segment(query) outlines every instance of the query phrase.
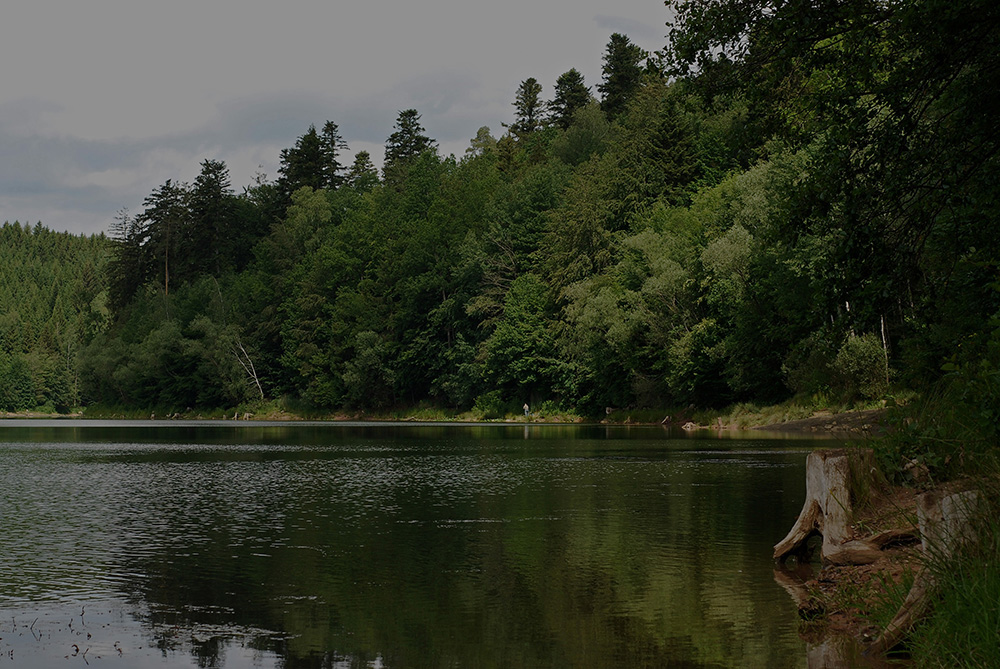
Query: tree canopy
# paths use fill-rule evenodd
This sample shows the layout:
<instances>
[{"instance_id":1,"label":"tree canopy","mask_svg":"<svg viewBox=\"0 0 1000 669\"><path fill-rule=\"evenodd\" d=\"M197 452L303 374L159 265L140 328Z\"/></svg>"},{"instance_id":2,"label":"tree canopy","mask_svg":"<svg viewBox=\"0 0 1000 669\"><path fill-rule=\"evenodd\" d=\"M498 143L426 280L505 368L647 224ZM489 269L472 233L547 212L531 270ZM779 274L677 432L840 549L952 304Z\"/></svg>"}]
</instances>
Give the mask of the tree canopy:
<instances>
[{"instance_id":1,"label":"tree canopy","mask_svg":"<svg viewBox=\"0 0 1000 669\"><path fill-rule=\"evenodd\" d=\"M348 161L338 125L311 126L280 154L280 174L234 192L225 163L207 159L190 182L172 179L153 189L135 216L123 209L102 249L82 287L60 289L63 318L73 322L72 355L61 357L69 326L39 325L20 336L25 309L6 310L1 370L24 395L8 407L38 401L42 353L73 365L71 400L142 406L236 406L265 396L319 409L382 410L424 402L494 414L529 402L598 415L606 406L718 406L741 401L777 401L797 394L857 400L882 396L893 386L921 387L941 376L943 365L981 360L993 340L1000 296L996 288L998 135L988 111L996 108L1000 11L984 0L943 5L926 1L810 3L672 0L667 49L650 57L621 33L610 36L596 101L575 68L558 77L548 104L543 83L526 77L516 91L514 121L498 139L483 125L460 158L440 155L413 108L401 111L387 140L381 176L365 150ZM46 314L56 308L53 294L20 296ZM17 225L3 229L11 239L49 239Z\"/></svg>"}]
</instances>

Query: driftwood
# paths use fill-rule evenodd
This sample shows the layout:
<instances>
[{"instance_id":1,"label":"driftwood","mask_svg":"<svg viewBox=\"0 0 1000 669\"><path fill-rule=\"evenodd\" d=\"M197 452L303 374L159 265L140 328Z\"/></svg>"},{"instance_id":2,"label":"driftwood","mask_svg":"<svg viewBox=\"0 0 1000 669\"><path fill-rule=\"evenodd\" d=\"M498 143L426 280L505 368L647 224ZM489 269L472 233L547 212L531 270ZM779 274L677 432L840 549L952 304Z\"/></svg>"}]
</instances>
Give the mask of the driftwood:
<instances>
[{"instance_id":1,"label":"driftwood","mask_svg":"<svg viewBox=\"0 0 1000 669\"><path fill-rule=\"evenodd\" d=\"M807 458L806 487L806 499L797 520L789 533L774 549L774 558L782 562L790 555L796 555L800 560L809 558L808 540L817 534L822 537L821 557L824 563L841 565L852 564L867 564L875 561L881 554L880 546L870 541L853 539L853 532L851 526L853 508L849 485L851 468L859 465L867 470L870 466L871 452L860 450L838 450L813 451Z\"/></svg>"},{"instance_id":2,"label":"driftwood","mask_svg":"<svg viewBox=\"0 0 1000 669\"><path fill-rule=\"evenodd\" d=\"M923 550L931 560L948 560L962 543L971 539L969 520L977 501L977 493L972 490L952 493L933 491L918 496L918 518ZM929 612L930 597L934 584L934 578L930 569L924 567L916 576L906 599L893 619L866 652L870 655L877 655L889 651L899 643L917 621Z\"/></svg>"}]
</instances>

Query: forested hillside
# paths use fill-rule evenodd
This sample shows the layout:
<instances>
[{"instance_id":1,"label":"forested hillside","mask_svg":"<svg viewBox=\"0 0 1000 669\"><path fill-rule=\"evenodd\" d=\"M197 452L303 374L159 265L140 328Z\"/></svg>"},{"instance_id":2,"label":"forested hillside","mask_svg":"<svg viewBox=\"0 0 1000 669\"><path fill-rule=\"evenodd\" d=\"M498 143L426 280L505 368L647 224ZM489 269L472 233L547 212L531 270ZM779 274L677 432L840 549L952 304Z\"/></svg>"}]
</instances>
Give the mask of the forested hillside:
<instances>
[{"instance_id":1,"label":"forested hillside","mask_svg":"<svg viewBox=\"0 0 1000 669\"><path fill-rule=\"evenodd\" d=\"M986 354L998 309L998 130L992 118L1000 88L1000 8L984 0L949 3L923 1L790 3L670 0L667 50L649 55L618 33L607 44L601 81L589 85L575 69L548 83L526 78L512 96L512 118L501 134L483 127L462 156L441 156L414 109L402 111L388 137L381 173L365 151L351 156L336 122L310 127L280 157L280 174L235 191L223 162L206 161L190 183L172 180L154 188L135 214L123 212L113 229L107 295L114 317L107 330L86 319L103 308L89 287L61 309L78 315L74 327L93 339L84 352L61 353L65 337L33 329L28 342L3 348L28 357L36 347L77 366L83 401L139 407L231 407L254 400L291 398L321 410L375 410L426 403L497 415L528 402L593 414L608 406L720 406L741 400L776 401L801 392L842 399L882 397L893 384L919 388L940 376L942 365L976 361ZM54 308L41 295L24 298L46 315ZM15 226L4 234L32 235Z\"/></svg>"},{"instance_id":2,"label":"forested hillside","mask_svg":"<svg viewBox=\"0 0 1000 669\"><path fill-rule=\"evenodd\" d=\"M105 289L104 266L109 252L108 241L104 236L82 237L49 231L39 224L34 227L6 222L0 229L0 411L21 411L38 408L50 411L65 411L80 404L78 356L87 341L106 327L110 317Z\"/></svg>"}]
</instances>

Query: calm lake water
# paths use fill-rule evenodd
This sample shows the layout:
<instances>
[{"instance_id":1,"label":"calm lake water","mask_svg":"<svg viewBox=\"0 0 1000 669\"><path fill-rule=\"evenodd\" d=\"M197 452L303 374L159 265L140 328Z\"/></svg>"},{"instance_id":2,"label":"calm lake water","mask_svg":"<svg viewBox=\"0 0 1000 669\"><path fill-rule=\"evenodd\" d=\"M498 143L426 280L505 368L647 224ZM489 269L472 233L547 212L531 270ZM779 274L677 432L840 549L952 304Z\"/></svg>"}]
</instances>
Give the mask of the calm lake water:
<instances>
[{"instance_id":1,"label":"calm lake water","mask_svg":"<svg viewBox=\"0 0 1000 669\"><path fill-rule=\"evenodd\" d=\"M805 456L814 447L832 442L692 436L647 427L177 422L0 421L0 667L10 666L244 667L806 667L807 648L798 635L795 604L774 578L771 547L786 534L803 503Z\"/></svg>"}]
</instances>

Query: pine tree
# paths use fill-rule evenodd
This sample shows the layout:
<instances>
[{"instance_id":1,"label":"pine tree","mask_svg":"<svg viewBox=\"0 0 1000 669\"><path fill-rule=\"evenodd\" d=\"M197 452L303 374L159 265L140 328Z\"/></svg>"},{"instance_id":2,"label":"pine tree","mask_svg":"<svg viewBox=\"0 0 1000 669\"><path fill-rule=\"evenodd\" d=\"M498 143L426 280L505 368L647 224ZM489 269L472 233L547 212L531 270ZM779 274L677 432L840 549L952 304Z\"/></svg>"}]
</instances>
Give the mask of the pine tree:
<instances>
[{"instance_id":1,"label":"pine tree","mask_svg":"<svg viewBox=\"0 0 1000 669\"><path fill-rule=\"evenodd\" d=\"M436 142L423 134L425 130L419 123L420 115L415 109L408 109L399 112L394 132L388 137L385 147L385 157L383 169L383 174L386 179L394 179L399 177L401 172L410 161L425 151L435 147Z\"/></svg>"},{"instance_id":2,"label":"pine tree","mask_svg":"<svg viewBox=\"0 0 1000 669\"><path fill-rule=\"evenodd\" d=\"M328 120L324 125L320 138L322 187L327 189L334 190L342 185L345 179L341 173L345 167L339 162L339 155L344 151L348 150L348 145L339 132L338 124Z\"/></svg>"},{"instance_id":3,"label":"pine tree","mask_svg":"<svg viewBox=\"0 0 1000 669\"><path fill-rule=\"evenodd\" d=\"M346 182L348 186L359 192L366 192L370 190L379 183L379 179L378 172L372 161L368 151L359 151L356 155L353 163L346 176Z\"/></svg>"},{"instance_id":4,"label":"pine tree","mask_svg":"<svg viewBox=\"0 0 1000 669\"><path fill-rule=\"evenodd\" d=\"M628 103L632 99L642 83L644 70L641 63L647 55L645 51L631 42L627 36L615 32L611 37L604 56L603 79L598 88L602 95L601 108L611 121L623 113Z\"/></svg>"},{"instance_id":5,"label":"pine tree","mask_svg":"<svg viewBox=\"0 0 1000 669\"><path fill-rule=\"evenodd\" d=\"M513 133L520 138L526 137L542 127L545 104L540 98L542 87L534 77L523 80L518 88L513 106L515 106L515 121L510 128Z\"/></svg>"},{"instance_id":6,"label":"pine tree","mask_svg":"<svg viewBox=\"0 0 1000 669\"><path fill-rule=\"evenodd\" d=\"M555 96L548 106L552 122L563 129L567 129L572 123L576 112L588 104L591 98L589 89L584 83L584 77L574 68L559 76L555 86Z\"/></svg>"}]
</instances>

